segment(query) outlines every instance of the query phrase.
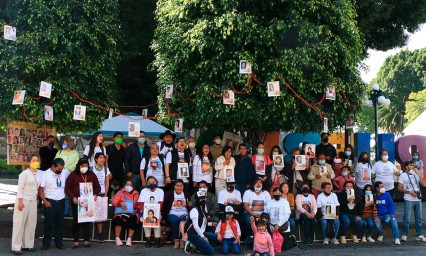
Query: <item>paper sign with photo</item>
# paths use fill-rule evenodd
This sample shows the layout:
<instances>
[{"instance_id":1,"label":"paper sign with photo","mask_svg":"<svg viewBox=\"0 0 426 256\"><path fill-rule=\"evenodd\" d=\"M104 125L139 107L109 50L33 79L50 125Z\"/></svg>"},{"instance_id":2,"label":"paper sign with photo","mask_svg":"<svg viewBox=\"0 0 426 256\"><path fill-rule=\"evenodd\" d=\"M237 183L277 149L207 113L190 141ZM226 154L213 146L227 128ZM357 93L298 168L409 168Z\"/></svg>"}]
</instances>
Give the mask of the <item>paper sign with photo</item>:
<instances>
[{"instance_id":1,"label":"paper sign with photo","mask_svg":"<svg viewBox=\"0 0 426 256\"><path fill-rule=\"evenodd\" d=\"M261 200L252 200L251 210L257 212L263 212L265 209L265 201Z\"/></svg>"},{"instance_id":2,"label":"paper sign with photo","mask_svg":"<svg viewBox=\"0 0 426 256\"><path fill-rule=\"evenodd\" d=\"M80 196L83 197L93 196L93 186L92 182L88 182L86 183L80 183L79 186L80 192Z\"/></svg>"},{"instance_id":3,"label":"paper sign with photo","mask_svg":"<svg viewBox=\"0 0 426 256\"><path fill-rule=\"evenodd\" d=\"M148 109L143 109L142 112L142 117L141 115L142 119L147 119L148 115Z\"/></svg>"},{"instance_id":4,"label":"paper sign with photo","mask_svg":"<svg viewBox=\"0 0 426 256\"><path fill-rule=\"evenodd\" d=\"M52 84L42 81L40 85L40 87L39 96L47 98L51 98Z\"/></svg>"},{"instance_id":5,"label":"paper sign with photo","mask_svg":"<svg viewBox=\"0 0 426 256\"><path fill-rule=\"evenodd\" d=\"M212 169L210 161L207 159L209 158L202 160L201 167L202 175L206 175L210 174L210 173Z\"/></svg>"},{"instance_id":6,"label":"paper sign with photo","mask_svg":"<svg viewBox=\"0 0 426 256\"><path fill-rule=\"evenodd\" d=\"M77 216L78 214L78 223L90 222L94 222L96 219L96 213L95 215L96 207L95 202L93 196L88 196L86 197L78 197Z\"/></svg>"},{"instance_id":7,"label":"paper sign with photo","mask_svg":"<svg viewBox=\"0 0 426 256\"><path fill-rule=\"evenodd\" d=\"M250 62L249 64L247 60L240 60L240 64L239 73L242 74L248 74L252 73L252 68Z\"/></svg>"},{"instance_id":8,"label":"paper sign with photo","mask_svg":"<svg viewBox=\"0 0 426 256\"><path fill-rule=\"evenodd\" d=\"M4 25L4 39L14 41L16 41L16 27L8 26L9 25Z\"/></svg>"},{"instance_id":9,"label":"paper sign with photo","mask_svg":"<svg viewBox=\"0 0 426 256\"><path fill-rule=\"evenodd\" d=\"M12 105L21 105L23 104L26 92L26 90L18 90L14 92L14 95Z\"/></svg>"},{"instance_id":10,"label":"paper sign with photo","mask_svg":"<svg viewBox=\"0 0 426 256\"><path fill-rule=\"evenodd\" d=\"M224 132L224 133L222 137L221 145L222 147L227 146L229 146L233 148L234 150L234 154L238 154L238 149L239 145L243 142L243 137L240 136L229 132Z\"/></svg>"},{"instance_id":11,"label":"paper sign with photo","mask_svg":"<svg viewBox=\"0 0 426 256\"><path fill-rule=\"evenodd\" d=\"M346 159L344 161L344 166L347 166L352 167L352 160Z\"/></svg>"},{"instance_id":12,"label":"paper sign with photo","mask_svg":"<svg viewBox=\"0 0 426 256\"><path fill-rule=\"evenodd\" d=\"M128 136L131 137L139 137L140 135L140 123L138 122L129 122L128 127Z\"/></svg>"},{"instance_id":13,"label":"paper sign with photo","mask_svg":"<svg viewBox=\"0 0 426 256\"><path fill-rule=\"evenodd\" d=\"M164 98L168 99L172 98L173 94L173 85L167 85L165 95L167 96Z\"/></svg>"},{"instance_id":14,"label":"paper sign with photo","mask_svg":"<svg viewBox=\"0 0 426 256\"><path fill-rule=\"evenodd\" d=\"M265 163L263 159L263 158L261 159L256 159L255 164L255 168L256 174L261 175L262 175L262 176L266 174L265 170L266 166L265 168Z\"/></svg>"},{"instance_id":15,"label":"paper sign with photo","mask_svg":"<svg viewBox=\"0 0 426 256\"><path fill-rule=\"evenodd\" d=\"M269 82L267 83L268 93L268 97L275 97L280 96L280 82L278 81L272 81L274 82Z\"/></svg>"},{"instance_id":16,"label":"paper sign with photo","mask_svg":"<svg viewBox=\"0 0 426 256\"><path fill-rule=\"evenodd\" d=\"M223 93L223 104L228 105L235 105L235 103L234 92L231 90L225 90Z\"/></svg>"},{"instance_id":17,"label":"paper sign with photo","mask_svg":"<svg viewBox=\"0 0 426 256\"><path fill-rule=\"evenodd\" d=\"M280 155L273 155L274 168L275 167L279 167L277 168L284 167L284 162L283 160L284 158L282 154L278 154Z\"/></svg>"},{"instance_id":18,"label":"paper sign with photo","mask_svg":"<svg viewBox=\"0 0 426 256\"><path fill-rule=\"evenodd\" d=\"M327 167L325 166L319 166L319 173L321 176L327 173Z\"/></svg>"},{"instance_id":19,"label":"paper sign with photo","mask_svg":"<svg viewBox=\"0 0 426 256\"><path fill-rule=\"evenodd\" d=\"M315 144L306 144L304 149L306 158L315 158L315 154L316 146Z\"/></svg>"},{"instance_id":20,"label":"paper sign with photo","mask_svg":"<svg viewBox=\"0 0 426 256\"><path fill-rule=\"evenodd\" d=\"M53 107L51 106L45 106L44 109L44 116L46 121L53 121Z\"/></svg>"},{"instance_id":21,"label":"paper sign with photo","mask_svg":"<svg viewBox=\"0 0 426 256\"><path fill-rule=\"evenodd\" d=\"M146 203L144 205L142 221L144 227L160 228L160 204L156 204Z\"/></svg>"},{"instance_id":22,"label":"paper sign with photo","mask_svg":"<svg viewBox=\"0 0 426 256\"><path fill-rule=\"evenodd\" d=\"M95 202L96 211L95 212L95 221L98 222L102 222L107 220L108 214L108 197L101 197L99 196Z\"/></svg>"},{"instance_id":23,"label":"paper sign with photo","mask_svg":"<svg viewBox=\"0 0 426 256\"><path fill-rule=\"evenodd\" d=\"M324 132L328 132L328 118L326 117L324 117L324 120L323 127L324 125L323 130Z\"/></svg>"},{"instance_id":24,"label":"paper sign with photo","mask_svg":"<svg viewBox=\"0 0 426 256\"><path fill-rule=\"evenodd\" d=\"M335 100L336 98L336 92L335 88L336 90L335 86L328 86L326 89L326 99L331 100Z\"/></svg>"},{"instance_id":25,"label":"paper sign with photo","mask_svg":"<svg viewBox=\"0 0 426 256\"><path fill-rule=\"evenodd\" d=\"M229 181L228 180L230 181L235 180L234 175L234 169L232 168L226 167L224 170L224 177L223 177L225 181Z\"/></svg>"},{"instance_id":26,"label":"paper sign with photo","mask_svg":"<svg viewBox=\"0 0 426 256\"><path fill-rule=\"evenodd\" d=\"M365 198L365 202L367 205L371 205L373 203L374 197L373 199L373 194L369 194L367 195L366 193Z\"/></svg>"},{"instance_id":27,"label":"paper sign with photo","mask_svg":"<svg viewBox=\"0 0 426 256\"><path fill-rule=\"evenodd\" d=\"M347 199L355 199L355 193L354 189L351 189L347 190Z\"/></svg>"},{"instance_id":28,"label":"paper sign with photo","mask_svg":"<svg viewBox=\"0 0 426 256\"><path fill-rule=\"evenodd\" d=\"M189 177L189 172L188 163L178 163L178 178Z\"/></svg>"},{"instance_id":29,"label":"paper sign with photo","mask_svg":"<svg viewBox=\"0 0 426 256\"><path fill-rule=\"evenodd\" d=\"M348 120L346 122L346 129L354 128L355 124L355 121L353 116L349 116Z\"/></svg>"},{"instance_id":30,"label":"paper sign with photo","mask_svg":"<svg viewBox=\"0 0 426 256\"><path fill-rule=\"evenodd\" d=\"M114 111L111 107L109 110L109 115L108 119L111 119L113 116Z\"/></svg>"},{"instance_id":31,"label":"paper sign with photo","mask_svg":"<svg viewBox=\"0 0 426 256\"><path fill-rule=\"evenodd\" d=\"M86 106L79 105L75 105L74 108L73 119L76 120L84 121L86 117Z\"/></svg>"},{"instance_id":32,"label":"paper sign with photo","mask_svg":"<svg viewBox=\"0 0 426 256\"><path fill-rule=\"evenodd\" d=\"M296 165L295 170L305 170L306 168L306 159L305 155L295 155L295 161Z\"/></svg>"},{"instance_id":33,"label":"paper sign with photo","mask_svg":"<svg viewBox=\"0 0 426 256\"><path fill-rule=\"evenodd\" d=\"M175 124L174 131L176 133L182 133L183 131L183 119L179 118L175 120Z\"/></svg>"},{"instance_id":34,"label":"paper sign with photo","mask_svg":"<svg viewBox=\"0 0 426 256\"><path fill-rule=\"evenodd\" d=\"M324 215L325 219L335 219L336 217L336 205L328 204L325 207L325 213Z\"/></svg>"}]
</instances>

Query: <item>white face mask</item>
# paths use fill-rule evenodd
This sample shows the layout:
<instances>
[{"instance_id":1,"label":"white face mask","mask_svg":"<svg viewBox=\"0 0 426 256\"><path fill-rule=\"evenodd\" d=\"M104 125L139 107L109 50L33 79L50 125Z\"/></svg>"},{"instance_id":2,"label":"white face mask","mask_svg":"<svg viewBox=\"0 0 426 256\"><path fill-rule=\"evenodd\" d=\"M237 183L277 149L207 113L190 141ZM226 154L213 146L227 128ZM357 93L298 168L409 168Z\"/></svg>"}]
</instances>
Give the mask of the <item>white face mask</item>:
<instances>
[{"instance_id":1,"label":"white face mask","mask_svg":"<svg viewBox=\"0 0 426 256\"><path fill-rule=\"evenodd\" d=\"M125 190L129 193L133 190L133 187L131 186L125 186Z\"/></svg>"},{"instance_id":2,"label":"white face mask","mask_svg":"<svg viewBox=\"0 0 426 256\"><path fill-rule=\"evenodd\" d=\"M196 147L195 146L195 144L196 143L193 142L189 143L189 147L192 148Z\"/></svg>"},{"instance_id":3,"label":"white face mask","mask_svg":"<svg viewBox=\"0 0 426 256\"><path fill-rule=\"evenodd\" d=\"M207 192L207 188L200 188L199 191L201 191L205 193Z\"/></svg>"},{"instance_id":4,"label":"white face mask","mask_svg":"<svg viewBox=\"0 0 426 256\"><path fill-rule=\"evenodd\" d=\"M273 152L273 155L278 155L280 153L278 152Z\"/></svg>"},{"instance_id":5,"label":"white face mask","mask_svg":"<svg viewBox=\"0 0 426 256\"><path fill-rule=\"evenodd\" d=\"M409 174L414 175L415 173L416 172L412 169L410 169L409 172Z\"/></svg>"},{"instance_id":6,"label":"white face mask","mask_svg":"<svg viewBox=\"0 0 426 256\"><path fill-rule=\"evenodd\" d=\"M388 155L383 155L382 158L383 161L387 161L389 157Z\"/></svg>"},{"instance_id":7,"label":"white face mask","mask_svg":"<svg viewBox=\"0 0 426 256\"><path fill-rule=\"evenodd\" d=\"M256 187L254 188L255 192L260 192L262 188Z\"/></svg>"},{"instance_id":8,"label":"white face mask","mask_svg":"<svg viewBox=\"0 0 426 256\"><path fill-rule=\"evenodd\" d=\"M88 167L81 167L80 170L80 172L84 174L88 171Z\"/></svg>"},{"instance_id":9,"label":"white face mask","mask_svg":"<svg viewBox=\"0 0 426 256\"><path fill-rule=\"evenodd\" d=\"M221 139L216 139L214 140L215 144L219 144L217 145L221 144Z\"/></svg>"},{"instance_id":10,"label":"white face mask","mask_svg":"<svg viewBox=\"0 0 426 256\"><path fill-rule=\"evenodd\" d=\"M386 191L384 187L382 188L378 191L382 194L384 194Z\"/></svg>"}]
</instances>

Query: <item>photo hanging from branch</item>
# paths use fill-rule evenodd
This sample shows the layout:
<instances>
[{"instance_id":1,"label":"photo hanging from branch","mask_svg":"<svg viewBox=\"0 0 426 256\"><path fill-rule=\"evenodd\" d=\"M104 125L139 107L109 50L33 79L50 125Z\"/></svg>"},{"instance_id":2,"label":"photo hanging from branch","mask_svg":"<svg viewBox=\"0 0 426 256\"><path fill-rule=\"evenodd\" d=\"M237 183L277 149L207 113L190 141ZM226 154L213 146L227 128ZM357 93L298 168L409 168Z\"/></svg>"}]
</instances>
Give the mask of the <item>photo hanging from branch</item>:
<instances>
[{"instance_id":1,"label":"photo hanging from branch","mask_svg":"<svg viewBox=\"0 0 426 256\"><path fill-rule=\"evenodd\" d=\"M173 85L168 85L166 88L165 96L166 94L165 98L168 99L172 98L173 94Z\"/></svg>"},{"instance_id":2,"label":"photo hanging from branch","mask_svg":"<svg viewBox=\"0 0 426 256\"><path fill-rule=\"evenodd\" d=\"M4 39L14 41L16 41L16 27L8 26L9 25L4 25Z\"/></svg>"},{"instance_id":3,"label":"photo hanging from branch","mask_svg":"<svg viewBox=\"0 0 426 256\"><path fill-rule=\"evenodd\" d=\"M128 127L128 136L131 137L139 137L140 135L140 123L138 122L129 122Z\"/></svg>"},{"instance_id":4,"label":"photo hanging from branch","mask_svg":"<svg viewBox=\"0 0 426 256\"><path fill-rule=\"evenodd\" d=\"M22 105L24 101L26 92L26 90L18 90L14 92L14 95L12 105Z\"/></svg>"},{"instance_id":5,"label":"photo hanging from branch","mask_svg":"<svg viewBox=\"0 0 426 256\"><path fill-rule=\"evenodd\" d=\"M44 116L46 121L53 121L53 107L51 106L45 106L44 109Z\"/></svg>"},{"instance_id":6,"label":"photo hanging from branch","mask_svg":"<svg viewBox=\"0 0 426 256\"><path fill-rule=\"evenodd\" d=\"M249 64L247 60L240 60L240 64L239 73L242 74L251 74L252 72L252 68L250 62Z\"/></svg>"},{"instance_id":7,"label":"photo hanging from branch","mask_svg":"<svg viewBox=\"0 0 426 256\"><path fill-rule=\"evenodd\" d=\"M86 117L86 106L80 105L74 105L74 109L73 118L74 120L85 121Z\"/></svg>"},{"instance_id":8,"label":"photo hanging from branch","mask_svg":"<svg viewBox=\"0 0 426 256\"><path fill-rule=\"evenodd\" d=\"M334 86L328 86L326 89L326 99L331 100L336 100L336 87Z\"/></svg>"},{"instance_id":9,"label":"photo hanging from branch","mask_svg":"<svg viewBox=\"0 0 426 256\"><path fill-rule=\"evenodd\" d=\"M51 84L43 81L40 83L40 87L39 96L47 98L51 98L51 96L52 84Z\"/></svg>"},{"instance_id":10,"label":"photo hanging from branch","mask_svg":"<svg viewBox=\"0 0 426 256\"><path fill-rule=\"evenodd\" d=\"M179 118L175 120L175 124L174 131L176 133L182 133L183 131L183 119Z\"/></svg>"},{"instance_id":11,"label":"photo hanging from branch","mask_svg":"<svg viewBox=\"0 0 426 256\"><path fill-rule=\"evenodd\" d=\"M225 90L223 93L223 104L228 105L235 105L235 103L234 92L231 90Z\"/></svg>"},{"instance_id":12,"label":"photo hanging from branch","mask_svg":"<svg viewBox=\"0 0 426 256\"><path fill-rule=\"evenodd\" d=\"M148 109L143 109L142 112L142 116L141 114L142 119L147 119L148 115Z\"/></svg>"},{"instance_id":13,"label":"photo hanging from branch","mask_svg":"<svg viewBox=\"0 0 426 256\"><path fill-rule=\"evenodd\" d=\"M267 83L268 93L268 97L275 97L280 96L280 83L279 81L275 81L273 82L269 82Z\"/></svg>"}]
</instances>

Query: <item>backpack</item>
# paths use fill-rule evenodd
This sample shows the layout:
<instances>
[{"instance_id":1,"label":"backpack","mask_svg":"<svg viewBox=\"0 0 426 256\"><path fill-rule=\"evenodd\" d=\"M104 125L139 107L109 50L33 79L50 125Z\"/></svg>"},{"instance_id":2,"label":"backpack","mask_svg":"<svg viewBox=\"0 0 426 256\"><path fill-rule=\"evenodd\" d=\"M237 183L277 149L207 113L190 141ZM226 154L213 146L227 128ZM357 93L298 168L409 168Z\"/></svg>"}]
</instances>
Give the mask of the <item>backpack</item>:
<instances>
[{"instance_id":1,"label":"backpack","mask_svg":"<svg viewBox=\"0 0 426 256\"><path fill-rule=\"evenodd\" d=\"M297 247L297 241L296 237L289 232L285 233L281 233L284 239L282 246L282 250L289 250L295 247Z\"/></svg>"}]
</instances>

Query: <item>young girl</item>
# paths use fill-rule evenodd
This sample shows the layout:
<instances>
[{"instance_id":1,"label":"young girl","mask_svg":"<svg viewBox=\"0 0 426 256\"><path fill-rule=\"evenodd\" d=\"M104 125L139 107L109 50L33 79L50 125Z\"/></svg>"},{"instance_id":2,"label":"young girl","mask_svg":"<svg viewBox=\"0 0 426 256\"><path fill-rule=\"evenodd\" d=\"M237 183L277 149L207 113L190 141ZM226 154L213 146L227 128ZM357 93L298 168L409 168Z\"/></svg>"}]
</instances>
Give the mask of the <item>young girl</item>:
<instances>
[{"instance_id":1,"label":"young girl","mask_svg":"<svg viewBox=\"0 0 426 256\"><path fill-rule=\"evenodd\" d=\"M101 192L100 197L105 197L108 193L109 187L109 182L112 176L109 170L105 165L106 158L104 154L102 153L96 153L94 157L96 163L93 169L93 171L97 177L99 182L99 184L101 187ZM103 231L103 223L105 222L97 222L96 225L97 225L98 233L98 240L99 244L104 242L102 231Z\"/></svg>"},{"instance_id":2,"label":"young girl","mask_svg":"<svg viewBox=\"0 0 426 256\"><path fill-rule=\"evenodd\" d=\"M350 181L354 183L356 183L355 179L349 176L351 169L349 166L344 166L343 168L342 166L341 176L336 176L336 177L333 181L334 188L340 192L342 192L344 188L344 184L346 181Z\"/></svg>"},{"instance_id":3,"label":"young girl","mask_svg":"<svg viewBox=\"0 0 426 256\"><path fill-rule=\"evenodd\" d=\"M253 250L254 252L250 255L255 256L275 256L274 248L271 236L267 231L267 223L263 220L259 220L255 225L254 217L250 217L250 221L252 230L254 235L254 241Z\"/></svg>"},{"instance_id":4,"label":"young girl","mask_svg":"<svg viewBox=\"0 0 426 256\"><path fill-rule=\"evenodd\" d=\"M95 132L92 137L90 142L89 145L86 145L83 155L87 158L89 162L89 166L92 167L96 164L94 158L95 154L100 152L106 155L106 149L103 145L103 134L100 132Z\"/></svg>"},{"instance_id":5,"label":"young girl","mask_svg":"<svg viewBox=\"0 0 426 256\"><path fill-rule=\"evenodd\" d=\"M231 252L238 255L241 251L240 244L241 230L238 222L234 216L234 210L232 206L227 206L225 209L225 218L219 222L216 228L215 232L217 235L217 240L222 242L222 253L226 255Z\"/></svg>"},{"instance_id":6,"label":"young girl","mask_svg":"<svg viewBox=\"0 0 426 256\"><path fill-rule=\"evenodd\" d=\"M372 232L375 226L379 231L381 228L380 221L378 218L377 208L376 205L375 200L373 196L372 185L365 185L364 189L363 190L365 195L362 200L363 202L363 216L362 216L366 225L366 232L363 236L362 238L362 242L366 242L367 241L372 242L376 241L371 237Z\"/></svg>"}]
</instances>

